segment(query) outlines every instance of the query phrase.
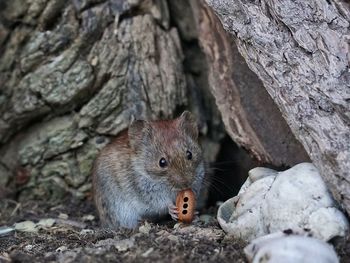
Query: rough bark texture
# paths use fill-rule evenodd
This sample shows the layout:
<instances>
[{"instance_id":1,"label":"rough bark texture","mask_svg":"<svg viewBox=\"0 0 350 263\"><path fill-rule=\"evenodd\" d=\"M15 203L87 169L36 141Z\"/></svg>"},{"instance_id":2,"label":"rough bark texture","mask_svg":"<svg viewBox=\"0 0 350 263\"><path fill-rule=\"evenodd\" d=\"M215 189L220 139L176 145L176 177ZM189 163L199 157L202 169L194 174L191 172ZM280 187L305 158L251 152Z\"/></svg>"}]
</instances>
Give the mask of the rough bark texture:
<instances>
[{"instance_id":1,"label":"rough bark texture","mask_svg":"<svg viewBox=\"0 0 350 263\"><path fill-rule=\"evenodd\" d=\"M189 108L201 116L206 116L206 112L212 113L206 118L200 120L201 132L206 133L212 124L220 127L219 115L209 105L205 112L197 101L203 101L202 93L196 91L203 80L198 75L205 76L203 65L196 68L196 77L186 69L182 45L177 29L170 24L170 15L167 1L111 1L88 0L66 1L61 0L41 1L2 1L0 10L0 117L0 171L1 185L6 185L14 173L17 185L21 188L21 198L50 196L56 198L67 191L82 197L90 189L89 180L90 170L98 149L107 143L110 135L114 135L127 127L132 118L171 118L179 114L184 108ZM216 127L217 134L223 133Z\"/></svg>"},{"instance_id":2,"label":"rough bark texture","mask_svg":"<svg viewBox=\"0 0 350 263\"><path fill-rule=\"evenodd\" d=\"M15 181L21 198L44 197L58 198L68 191L77 196L86 196L89 192L90 171L97 152L115 135L128 126L132 118L171 118L179 114L184 109L189 109L199 117L200 132L206 136L204 148L208 160L214 160L218 148L218 141L224 137L220 113L228 133L235 142L253 154L261 162L277 166L290 165L309 159L302 146L296 141L272 100L268 95L256 75L248 68L229 35L222 29L218 19L202 0L180 1L152 0L78 0L74 1L52 0L23 1L2 1L0 8L0 187ZM232 177L237 178L237 174L232 171Z\"/></svg>"},{"instance_id":3,"label":"rough bark texture","mask_svg":"<svg viewBox=\"0 0 350 263\"><path fill-rule=\"evenodd\" d=\"M293 132L300 141L328 184L335 198L350 212L350 112L349 36L349 28L350 14L349 4L341 1L316 0L312 1L295 1L287 0L273 1L269 0L259 1L240 0L236 1L222 0L208 0L208 2L219 16L225 29L232 34L236 41L239 51L245 59L250 68L258 75L269 93L278 106Z\"/></svg>"},{"instance_id":4,"label":"rough bark texture","mask_svg":"<svg viewBox=\"0 0 350 263\"><path fill-rule=\"evenodd\" d=\"M262 83L258 78L247 66L244 60L239 54L232 38L223 28L219 20L211 9L206 5L204 1L198 1L198 4L194 4L193 9L198 11L196 15L200 42L207 57L210 70L209 80L211 90L216 99L217 105L220 111L227 131L233 140L238 144L254 154L254 155L260 162L267 163L277 166L291 166L309 159L304 149L291 132L286 122L281 115L276 105L263 87Z\"/></svg>"}]
</instances>

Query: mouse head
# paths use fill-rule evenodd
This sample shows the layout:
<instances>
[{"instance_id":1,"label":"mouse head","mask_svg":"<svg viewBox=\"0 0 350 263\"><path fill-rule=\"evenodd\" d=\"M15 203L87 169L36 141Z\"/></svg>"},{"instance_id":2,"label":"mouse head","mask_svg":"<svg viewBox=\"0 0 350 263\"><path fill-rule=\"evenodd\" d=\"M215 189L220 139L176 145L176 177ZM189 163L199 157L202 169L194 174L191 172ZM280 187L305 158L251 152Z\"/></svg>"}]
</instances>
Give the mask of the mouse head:
<instances>
[{"instance_id":1,"label":"mouse head","mask_svg":"<svg viewBox=\"0 0 350 263\"><path fill-rule=\"evenodd\" d=\"M173 188L178 190L190 187L198 175L203 172L203 159L201 150L198 141L198 131L197 124L193 116L190 112L186 111L178 118L173 120L159 121L136 121L131 124L128 131L130 146L135 152L137 157L134 161L135 166L139 171L155 180L159 180L168 183Z\"/></svg>"}]
</instances>

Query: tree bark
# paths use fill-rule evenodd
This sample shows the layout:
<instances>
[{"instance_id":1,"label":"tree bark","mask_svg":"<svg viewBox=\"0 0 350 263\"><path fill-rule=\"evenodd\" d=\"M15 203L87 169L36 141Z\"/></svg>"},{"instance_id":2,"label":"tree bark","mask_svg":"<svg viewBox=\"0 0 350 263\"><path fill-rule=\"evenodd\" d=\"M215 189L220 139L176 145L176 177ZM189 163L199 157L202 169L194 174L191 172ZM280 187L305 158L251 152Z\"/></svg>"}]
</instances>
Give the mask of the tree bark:
<instances>
[{"instance_id":1,"label":"tree bark","mask_svg":"<svg viewBox=\"0 0 350 263\"><path fill-rule=\"evenodd\" d=\"M0 167L1 184L6 185L14 176L21 198L57 198L68 191L78 196L83 196L89 192L90 170L98 150L106 144L111 136L115 135L128 126L132 118L145 119L171 118L177 116L185 108L196 112L198 116L205 116L207 112L214 113L200 120L200 127L203 134L213 127L221 135L219 115L215 113L216 109L209 105L206 110L196 102L203 101L203 93L196 91L205 74L203 66L199 66L196 73L189 72L184 65L184 53L177 28L171 25L168 5L166 0L142 1L87 0L69 1L60 0L38 1L2 1L0 11L0 151L1 156Z\"/></svg>"},{"instance_id":2,"label":"tree bark","mask_svg":"<svg viewBox=\"0 0 350 263\"><path fill-rule=\"evenodd\" d=\"M208 4L213 8L218 15L225 29L231 33L236 42L239 51L247 62L248 66L259 76L268 92L279 108L294 134L304 146L307 152L329 186L334 196L346 209L350 213L350 116L350 104L349 43L349 31L350 11L348 3L338 0L328 1L324 0L302 1L280 0L251 1L243 0L234 1L222 0L207 0Z\"/></svg>"},{"instance_id":3,"label":"tree bark","mask_svg":"<svg viewBox=\"0 0 350 263\"><path fill-rule=\"evenodd\" d=\"M188 108L198 116L201 134L206 135L204 148L207 160L214 160L218 147L218 142L224 137L221 115L228 133L235 142L253 154L260 162L278 166L288 166L309 159L302 146L296 141L274 103L262 87L261 82L240 57L231 38L221 27L219 21L202 0L188 0L170 1L163 0L117 1L113 0L37 1L2 1L0 11L0 156L0 185L16 184L20 198L51 198L56 200L67 192L80 196L86 196L90 189L90 171L96 155L111 137L127 127L132 118L147 119L172 118ZM238 176L232 170L232 177Z\"/></svg>"},{"instance_id":4,"label":"tree bark","mask_svg":"<svg viewBox=\"0 0 350 263\"><path fill-rule=\"evenodd\" d=\"M267 164L271 164L278 167L283 166L291 166L309 159L304 149L301 145L295 138L274 102L264 88L258 77L249 69L244 60L237 51L236 45L229 34L223 29L219 20L211 9L206 5L204 1L197 1L193 8L198 11L195 17L197 18L199 39L202 47L207 57L210 71L209 77L210 87L222 116L223 121L227 131L235 142L249 151L261 162Z\"/></svg>"}]
</instances>

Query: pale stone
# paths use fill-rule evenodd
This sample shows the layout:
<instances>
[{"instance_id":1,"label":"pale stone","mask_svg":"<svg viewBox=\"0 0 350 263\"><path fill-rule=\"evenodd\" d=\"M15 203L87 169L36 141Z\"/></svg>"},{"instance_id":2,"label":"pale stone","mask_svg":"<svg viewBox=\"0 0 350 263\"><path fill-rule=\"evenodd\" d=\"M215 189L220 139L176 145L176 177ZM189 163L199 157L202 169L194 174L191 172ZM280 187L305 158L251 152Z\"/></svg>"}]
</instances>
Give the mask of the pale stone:
<instances>
[{"instance_id":1,"label":"pale stone","mask_svg":"<svg viewBox=\"0 0 350 263\"><path fill-rule=\"evenodd\" d=\"M228 200L220 206L218 213L218 220L222 228L227 232L245 240L250 241L255 238L263 235L287 229L310 229L310 233L317 238L327 241L336 236L344 236L349 227L349 223L337 206L326 186L314 165L310 163L301 163L288 170L281 172L277 172L273 170L264 168L255 168L249 172L249 177L242 187L238 195Z\"/></svg>"},{"instance_id":2,"label":"pale stone","mask_svg":"<svg viewBox=\"0 0 350 263\"><path fill-rule=\"evenodd\" d=\"M277 232L269 235L258 238L252 241L244 250L249 262L256 263L260 262L271 263L277 263L281 262L286 263L300 263L304 262L313 263L335 263L339 262L336 254L332 246L323 241L310 237L299 235L288 235L281 232Z\"/></svg>"}]
</instances>

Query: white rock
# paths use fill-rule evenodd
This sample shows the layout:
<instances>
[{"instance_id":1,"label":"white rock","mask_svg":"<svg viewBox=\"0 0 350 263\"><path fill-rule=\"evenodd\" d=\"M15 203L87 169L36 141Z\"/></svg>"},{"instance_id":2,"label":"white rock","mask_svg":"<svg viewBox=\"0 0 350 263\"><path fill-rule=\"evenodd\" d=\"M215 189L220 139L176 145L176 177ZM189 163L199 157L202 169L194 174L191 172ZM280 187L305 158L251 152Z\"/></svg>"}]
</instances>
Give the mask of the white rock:
<instances>
[{"instance_id":1,"label":"white rock","mask_svg":"<svg viewBox=\"0 0 350 263\"><path fill-rule=\"evenodd\" d=\"M153 246L152 248L150 248L140 256L144 257L148 257L154 250Z\"/></svg>"},{"instance_id":2,"label":"white rock","mask_svg":"<svg viewBox=\"0 0 350 263\"><path fill-rule=\"evenodd\" d=\"M61 253L62 252L66 251L68 248L65 246L61 246L57 248L56 251L57 252Z\"/></svg>"},{"instance_id":3,"label":"white rock","mask_svg":"<svg viewBox=\"0 0 350 263\"><path fill-rule=\"evenodd\" d=\"M109 238L102 240L98 241L95 245L95 247L102 249L111 249L109 248L113 246L120 252L124 252L131 248L135 245L135 238L133 237L121 240L116 237L113 239L114 238Z\"/></svg>"},{"instance_id":4,"label":"white rock","mask_svg":"<svg viewBox=\"0 0 350 263\"><path fill-rule=\"evenodd\" d=\"M349 224L345 216L338 210L332 197L317 170L311 163L301 163L283 172L278 172L271 169L263 168L255 168L250 171L248 178L242 187L238 195L228 200L219 207L218 214L218 220L222 228L227 232L248 241L260 236L287 229L310 229L313 236L326 241L336 236L344 236L349 227Z\"/></svg>"},{"instance_id":5,"label":"white rock","mask_svg":"<svg viewBox=\"0 0 350 263\"><path fill-rule=\"evenodd\" d=\"M92 235L96 232L92 229L82 229L79 233L79 235L85 236Z\"/></svg>"},{"instance_id":6,"label":"white rock","mask_svg":"<svg viewBox=\"0 0 350 263\"><path fill-rule=\"evenodd\" d=\"M125 239L118 241L114 243L114 247L120 252L124 252L133 247L134 245L134 241L131 237L131 239Z\"/></svg>"},{"instance_id":7,"label":"white rock","mask_svg":"<svg viewBox=\"0 0 350 263\"><path fill-rule=\"evenodd\" d=\"M171 241L176 242L174 243L179 243L179 237L178 237L174 235L171 234L166 237Z\"/></svg>"},{"instance_id":8,"label":"white rock","mask_svg":"<svg viewBox=\"0 0 350 263\"><path fill-rule=\"evenodd\" d=\"M38 230L37 226L34 222L30 221L22 221L24 222L15 223L14 228L16 229L14 230L25 232L37 232Z\"/></svg>"},{"instance_id":9,"label":"white rock","mask_svg":"<svg viewBox=\"0 0 350 263\"><path fill-rule=\"evenodd\" d=\"M306 262L311 263L335 263L339 262L336 254L332 246L323 241L311 237L296 235L287 235L281 232L276 232L253 240L244 250L249 262L255 263L259 263L263 262L268 263L302 263Z\"/></svg>"},{"instance_id":10,"label":"white rock","mask_svg":"<svg viewBox=\"0 0 350 263\"><path fill-rule=\"evenodd\" d=\"M33 245L29 244L25 246L24 249L25 250L28 252L32 251L34 247Z\"/></svg>"},{"instance_id":11,"label":"white rock","mask_svg":"<svg viewBox=\"0 0 350 263\"><path fill-rule=\"evenodd\" d=\"M45 219L41 219L37 224L38 227L47 228L48 228L52 227L55 223L55 219L51 218L47 218Z\"/></svg>"},{"instance_id":12,"label":"white rock","mask_svg":"<svg viewBox=\"0 0 350 263\"><path fill-rule=\"evenodd\" d=\"M143 226L142 224L139 228L139 232L145 234L149 234L150 230L152 229L151 225L147 222L145 222Z\"/></svg>"},{"instance_id":13,"label":"white rock","mask_svg":"<svg viewBox=\"0 0 350 263\"><path fill-rule=\"evenodd\" d=\"M95 218L96 217L90 214L87 215L85 215L82 217L83 221L93 221Z\"/></svg>"}]
</instances>

